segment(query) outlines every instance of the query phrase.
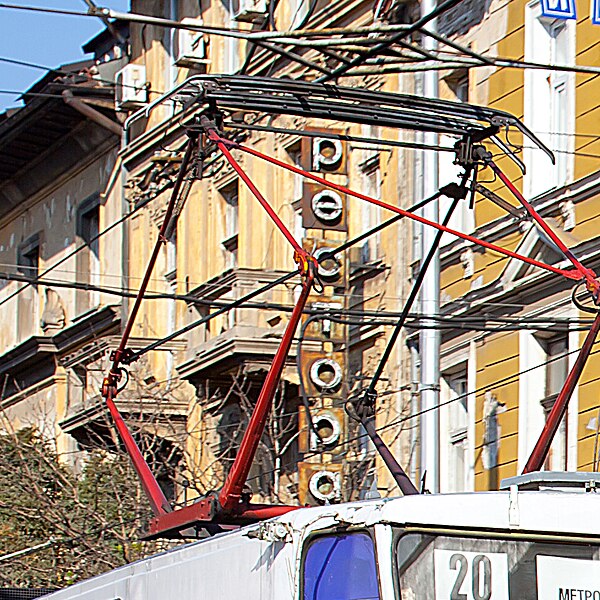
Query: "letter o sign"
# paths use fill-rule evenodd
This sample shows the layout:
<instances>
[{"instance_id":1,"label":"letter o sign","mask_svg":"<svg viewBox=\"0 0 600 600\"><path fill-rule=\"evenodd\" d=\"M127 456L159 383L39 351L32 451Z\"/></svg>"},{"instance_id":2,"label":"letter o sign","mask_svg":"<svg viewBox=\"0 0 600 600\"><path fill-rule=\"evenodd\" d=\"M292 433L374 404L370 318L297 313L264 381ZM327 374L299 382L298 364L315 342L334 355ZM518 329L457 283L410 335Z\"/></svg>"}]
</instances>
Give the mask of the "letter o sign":
<instances>
[{"instance_id":1,"label":"letter o sign","mask_svg":"<svg viewBox=\"0 0 600 600\"><path fill-rule=\"evenodd\" d=\"M334 224L340 221L343 213L343 202L341 197L337 192L330 190L322 190L313 196L311 203L312 211L319 220L326 224Z\"/></svg>"}]
</instances>

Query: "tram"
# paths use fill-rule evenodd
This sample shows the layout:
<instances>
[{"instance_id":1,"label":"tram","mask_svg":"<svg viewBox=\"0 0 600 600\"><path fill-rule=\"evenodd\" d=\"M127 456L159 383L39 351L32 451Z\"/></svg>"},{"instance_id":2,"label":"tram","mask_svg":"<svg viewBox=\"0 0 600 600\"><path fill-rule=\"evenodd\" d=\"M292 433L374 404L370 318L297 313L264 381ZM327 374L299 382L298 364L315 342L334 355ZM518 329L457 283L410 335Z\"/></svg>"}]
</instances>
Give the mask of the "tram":
<instances>
[{"instance_id":1,"label":"tram","mask_svg":"<svg viewBox=\"0 0 600 600\"><path fill-rule=\"evenodd\" d=\"M570 398L600 330L600 281L595 272L583 265L501 171L482 142L495 145L522 167L508 145L497 137L502 129L515 128L553 158L552 154L516 117L500 111L464 104L302 82L242 77L195 76L177 88L177 93L193 97L200 114L188 128L189 140L158 240L102 391L118 432L138 474L154 513L145 539L174 538L189 528L211 528L215 525L237 526L235 530L185 545L126 566L47 596L51 600L190 600L195 599L338 600L600 600L600 524L595 518L600 511L600 499L595 492L600 481L598 473L547 473L540 471ZM309 508L294 506L254 504L243 490L281 373L319 267L317 260L301 247L233 156L231 150L248 153L267 162L437 229L436 245L444 232L583 284L594 305L595 319L521 476L504 481L499 491L432 495L420 493L382 441L375 428L377 374L363 394L347 400L346 411L362 424L404 496ZM187 168L200 140L202 148L221 153L292 246L303 285L262 388L235 460L221 489L177 510L171 507L115 405L125 367L141 356L127 348L128 338L167 227L176 214L178 196ZM456 204L474 190L479 168L489 167L541 230L552 240L574 268L565 269L544 263L447 227L447 220L441 225L414 214L418 206L405 210L328 181L238 143L223 133L226 115L249 107L258 111L351 121L452 134L458 139L454 152L464 171L460 182L439 189ZM393 344L423 280L419 274L389 344ZM129 118L129 125L158 103L168 101L174 91ZM435 247L420 266L423 274ZM218 311L193 324L204 323Z\"/></svg>"},{"instance_id":2,"label":"tram","mask_svg":"<svg viewBox=\"0 0 600 600\"><path fill-rule=\"evenodd\" d=\"M244 599L281 600L600 600L600 496L594 492L600 483L599 473L545 473L541 472L504 480L501 491L410 496L304 509L186 545L128 565L47 596L48 600L235 600Z\"/></svg>"}]
</instances>

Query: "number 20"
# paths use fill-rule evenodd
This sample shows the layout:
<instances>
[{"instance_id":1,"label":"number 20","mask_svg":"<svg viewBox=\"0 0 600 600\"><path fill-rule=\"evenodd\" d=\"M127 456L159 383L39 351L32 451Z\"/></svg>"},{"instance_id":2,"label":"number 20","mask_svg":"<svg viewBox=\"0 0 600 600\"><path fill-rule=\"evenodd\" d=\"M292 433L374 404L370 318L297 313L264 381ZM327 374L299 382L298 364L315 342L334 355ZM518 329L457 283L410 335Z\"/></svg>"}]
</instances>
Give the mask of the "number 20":
<instances>
[{"instance_id":1,"label":"number 20","mask_svg":"<svg viewBox=\"0 0 600 600\"><path fill-rule=\"evenodd\" d=\"M472 569L472 592L474 600L490 600L492 592L491 589L492 580L491 563L490 559L484 555L477 555L473 558ZM468 560L464 555L456 553L452 555L450 559L450 568L454 570L458 569L457 577L451 592L450 600L467 600L467 594L460 593L460 590L467 574L468 568Z\"/></svg>"}]
</instances>

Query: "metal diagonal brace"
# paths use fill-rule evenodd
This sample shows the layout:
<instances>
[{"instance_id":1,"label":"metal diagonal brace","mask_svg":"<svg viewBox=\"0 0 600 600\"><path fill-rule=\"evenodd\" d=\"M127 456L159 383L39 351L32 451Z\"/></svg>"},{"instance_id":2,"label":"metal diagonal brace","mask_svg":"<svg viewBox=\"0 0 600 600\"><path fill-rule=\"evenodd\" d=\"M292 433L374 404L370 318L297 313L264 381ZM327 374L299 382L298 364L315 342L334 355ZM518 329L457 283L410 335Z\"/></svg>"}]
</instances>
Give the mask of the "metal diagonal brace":
<instances>
[{"instance_id":1,"label":"metal diagonal brace","mask_svg":"<svg viewBox=\"0 0 600 600\"><path fill-rule=\"evenodd\" d=\"M520 203L534 221L558 248L563 255L569 260L580 274L580 279L585 279L588 289L592 294L597 303L600 295L600 283L597 281L595 272L591 269L584 266L574 254L564 243L529 202L524 197L501 169L491 159L487 158L484 161L500 179L513 195Z\"/></svg>"},{"instance_id":2,"label":"metal diagonal brace","mask_svg":"<svg viewBox=\"0 0 600 600\"><path fill-rule=\"evenodd\" d=\"M118 384L122 375L121 363L126 362L131 354L126 347L138 312L145 294L155 264L161 247L165 240L164 233L170 221L197 139L197 133L192 132L189 139L177 179L172 192L163 223L161 227L141 285L127 321L118 348L111 354L112 366L102 385L101 392L113 419L119 435L131 460L155 515L162 515L167 514L172 510L170 505L121 415L114 401L118 393Z\"/></svg>"},{"instance_id":3,"label":"metal diagonal brace","mask_svg":"<svg viewBox=\"0 0 600 600\"><path fill-rule=\"evenodd\" d=\"M544 463L559 425L566 412L569 401L578 382L584 368L600 329L600 313L598 311L575 362L552 408L545 425L533 450L523 470L523 474L541 470Z\"/></svg>"},{"instance_id":4,"label":"metal diagonal brace","mask_svg":"<svg viewBox=\"0 0 600 600\"><path fill-rule=\"evenodd\" d=\"M306 254L306 252L295 239L292 234L273 209L246 173L232 156L229 149L237 147L237 143L231 141L221 136L214 122L209 119L205 114L200 117L200 122L209 139L215 143L226 159L242 180L247 186L284 236L292 246L296 253Z\"/></svg>"},{"instance_id":5,"label":"metal diagonal brace","mask_svg":"<svg viewBox=\"0 0 600 600\"><path fill-rule=\"evenodd\" d=\"M414 495L419 493L413 483L376 430L375 423L375 415L377 395L376 385L389 358L419 291L428 267L432 260L443 235L442 231L438 231L433 244L421 267L419 274L413 285L400 317L389 340L376 370L368 387L362 395L345 403L348 415L362 424L400 489L404 495ZM459 201L465 199L467 195L466 185L471 172L469 168L463 176L460 186L453 184L440 189L439 195L443 194L453 198L453 202L442 224L447 225Z\"/></svg>"},{"instance_id":6,"label":"metal diagonal brace","mask_svg":"<svg viewBox=\"0 0 600 600\"><path fill-rule=\"evenodd\" d=\"M238 149L295 173L335 190L381 207L402 216L450 234L454 236L503 255L560 275L566 278L577 281L586 278L585 274L579 269L563 269L542 262L530 257L525 256L487 241L442 225L380 200L352 190L346 187L332 182L311 173L250 148L234 142L229 142L230 147Z\"/></svg>"},{"instance_id":7,"label":"metal diagonal brace","mask_svg":"<svg viewBox=\"0 0 600 600\"><path fill-rule=\"evenodd\" d=\"M223 511L235 510L240 503L242 491L264 430L275 392L292 343L295 332L313 285L316 267L310 263L304 279L301 293L293 311L260 393L258 399L234 462L218 498Z\"/></svg>"}]
</instances>

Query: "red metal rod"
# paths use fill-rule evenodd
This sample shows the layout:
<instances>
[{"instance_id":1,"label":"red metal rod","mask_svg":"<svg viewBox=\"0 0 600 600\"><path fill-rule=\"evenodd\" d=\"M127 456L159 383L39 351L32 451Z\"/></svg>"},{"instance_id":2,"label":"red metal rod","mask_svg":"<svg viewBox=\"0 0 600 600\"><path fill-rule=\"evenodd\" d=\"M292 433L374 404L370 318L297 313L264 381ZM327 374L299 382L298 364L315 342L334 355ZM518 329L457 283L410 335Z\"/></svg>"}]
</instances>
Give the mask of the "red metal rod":
<instances>
[{"instance_id":1,"label":"red metal rod","mask_svg":"<svg viewBox=\"0 0 600 600\"><path fill-rule=\"evenodd\" d=\"M267 505L249 504L237 517L241 519L246 519L254 521L258 521L277 517L298 509L303 507L299 506L279 505Z\"/></svg>"},{"instance_id":2,"label":"red metal rod","mask_svg":"<svg viewBox=\"0 0 600 600\"><path fill-rule=\"evenodd\" d=\"M580 377L600 329L600 311L596 316L583 344L578 356L552 408L545 425L523 471L524 474L540 470L544 463L559 425L566 412L569 401Z\"/></svg>"},{"instance_id":3,"label":"red metal rod","mask_svg":"<svg viewBox=\"0 0 600 600\"><path fill-rule=\"evenodd\" d=\"M233 514L215 514L214 505L210 498L205 498L167 514L155 517L149 521L144 539L153 539L167 536L171 534L177 534L181 531L192 526L212 524L225 525L242 525L279 516L298 509L302 506L277 505L249 504L244 506L242 510Z\"/></svg>"},{"instance_id":4,"label":"red metal rod","mask_svg":"<svg viewBox=\"0 0 600 600\"><path fill-rule=\"evenodd\" d=\"M242 492L245 483L261 438L263 433L274 395L293 340L294 334L311 290L314 279L315 265L311 262L305 275L301 293L292 313L259 395L258 399L234 462L218 498L219 503L224 511L234 511L239 506Z\"/></svg>"},{"instance_id":5,"label":"red metal rod","mask_svg":"<svg viewBox=\"0 0 600 600\"><path fill-rule=\"evenodd\" d=\"M229 142L220 137L214 129L206 128L207 134L210 140L214 141L232 167L238 174L268 214L278 228L297 253L305 254L304 250L295 239L289 230L281 220L264 197L234 158L227 147Z\"/></svg>"},{"instance_id":6,"label":"red metal rod","mask_svg":"<svg viewBox=\"0 0 600 600\"><path fill-rule=\"evenodd\" d=\"M594 271L584 266L558 236L548 225L534 208L524 197L516 187L498 166L491 160L487 160L486 163L501 180L526 210L529 214L560 250L563 254L583 276L591 287L594 291L598 289L598 284Z\"/></svg>"},{"instance_id":7,"label":"red metal rod","mask_svg":"<svg viewBox=\"0 0 600 600\"><path fill-rule=\"evenodd\" d=\"M112 370L113 378L117 378L119 365L121 361L138 312L149 283L151 275L155 265L161 247L166 241L164 235L172 216L187 169L189 163L194 149L198 134L193 131L189 133L190 138L187 144L178 175L167 207L162 225L159 231L158 237L151 256L148 263L145 274L127 321L118 347L114 356Z\"/></svg>"},{"instance_id":8,"label":"red metal rod","mask_svg":"<svg viewBox=\"0 0 600 600\"><path fill-rule=\"evenodd\" d=\"M102 388L102 393L115 424L116 428L137 473L155 515L164 515L172 510L158 483L116 406L114 400L117 395L117 384L120 377L120 364L124 355L131 331L144 296L161 247L165 241L164 234L172 216L187 169L197 138L198 133L192 132L189 139L176 182L174 186L160 230L142 282L127 321L118 347L114 354L111 370L104 380Z\"/></svg>"},{"instance_id":9,"label":"red metal rod","mask_svg":"<svg viewBox=\"0 0 600 600\"><path fill-rule=\"evenodd\" d=\"M496 252L568 278L574 280L584 279L584 275L579 269L561 269L536 260L470 235L455 230L379 200L365 195L329 181L318 176L263 154L248 147L233 142L227 141L229 145L278 166L317 182L327 187L357 198L374 204L408 218L468 241Z\"/></svg>"},{"instance_id":10,"label":"red metal rod","mask_svg":"<svg viewBox=\"0 0 600 600\"><path fill-rule=\"evenodd\" d=\"M152 510L155 515L164 515L171 512L171 507L156 479L150 469L133 437L116 406L111 391L105 399L105 400L120 437L133 464L151 506Z\"/></svg>"}]
</instances>

